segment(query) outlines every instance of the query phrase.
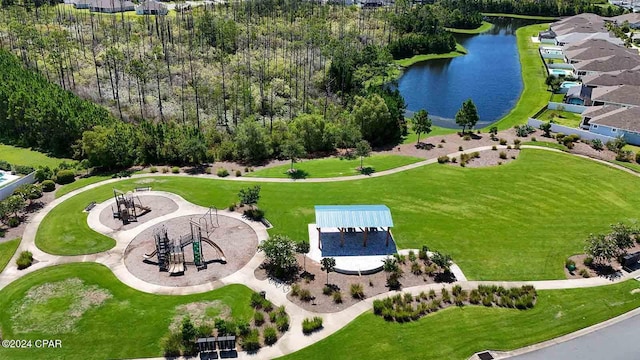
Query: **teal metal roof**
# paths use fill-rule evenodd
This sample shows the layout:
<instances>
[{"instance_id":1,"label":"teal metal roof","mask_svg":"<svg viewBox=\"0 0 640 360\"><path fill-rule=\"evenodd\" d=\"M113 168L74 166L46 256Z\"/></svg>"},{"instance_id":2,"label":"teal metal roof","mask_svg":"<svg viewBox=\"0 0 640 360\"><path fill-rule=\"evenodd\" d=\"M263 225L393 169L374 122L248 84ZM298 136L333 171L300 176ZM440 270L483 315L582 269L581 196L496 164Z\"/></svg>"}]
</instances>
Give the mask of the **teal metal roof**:
<instances>
[{"instance_id":1,"label":"teal metal roof","mask_svg":"<svg viewBox=\"0 0 640 360\"><path fill-rule=\"evenodd\" d=\"M393 222L389 208L384 205L319 205L315 206L316 220L316 227L320 228L335 227L339 228L343 227L393 227Z\"/></svg>"}]
</instances>

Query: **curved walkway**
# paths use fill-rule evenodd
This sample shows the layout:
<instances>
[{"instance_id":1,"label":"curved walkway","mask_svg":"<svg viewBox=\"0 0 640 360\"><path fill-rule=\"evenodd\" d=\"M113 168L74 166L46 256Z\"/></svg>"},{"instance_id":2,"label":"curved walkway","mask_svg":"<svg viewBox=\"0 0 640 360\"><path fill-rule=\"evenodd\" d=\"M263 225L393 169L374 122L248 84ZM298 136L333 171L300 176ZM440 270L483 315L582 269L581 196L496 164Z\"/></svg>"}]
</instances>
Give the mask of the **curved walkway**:
<instances>
[{"instance_id":1,"label":"curved walkway","mask_svg":"<svg viewBox=\"0 0 640 360\"><path fill-rule=\"evenodd\" d=\"M189 294L206 292L228 284L238 283L243 284L257 291L265 291L268 298L277 304L285 305L291 318L291 327L274 346L263 348L255 356L244 353L239 354L239 358L274 358L302 349L334 333L363 313L371 309L373 300L386 297L397 292L389 292L366 299L346 309L336 313L320 314L310 312L301 308L287 299L288 289L280 284L267 280L258 280L254 275L254 269L264 261L263 253L257 253L248 264L235 273L213 283L186 287L169 287L156 285L145 282L131 275L123 264L123 253L128 243L127 236L116 235L117 247L101 253L73 256L57 256L46 253L37 248L34 240L39 226L44 217L59 204L78 194L123 179L110 179L75 190L53 201L36 214L29 222L26 228L20 245L10 263L0 275L0 290L12 282L27 274L49 266L77 262L97 262L109 267L120 280L129 286L145 292L163 294ZM525 285L532 285L539 289L563 289L600 286L622 281L640 275L640 270L612 280L602 278L538 281L499 282L485 281L460 281L456 283L469 291L481 284L493 284L508 287ZM297 180L270 178L210 178L214 180L260 182L325 182L348 181L384 176L435 163L438 159L430 159L420 162L368 175ZM190 203L181 197L172 193L156 192L170 197L179 203L179 209L175 212L152 220L139 227L126 231L131 235L170 217L200 213L206 209ZM322 316L324 329L309 336L302 335L302 319L312 316ZM26 250L31 251L39 262L27 269L18 272L15 262L20 252ZM403 289L403 291L415 294L432 289L451 288L454 284L429 284ZM96 217L92 214L88 219L90 227L99 232L110 234L114 231L96 222ZM261 224L251 223L251 227L255 230L260 241L268 237L266 230ZM640 175L624 167L584 156L571 154L605 164L630 173L636 176ZM452 158L464 153L489 150L493 146L485 146L449 154ZM558 152L562 151L550 148L522 145L521 149L535 149ZM140 174L133 177L164 176L157 174ZM502 150L507 146L496 146ZM465 279L460 270L460 278ZM176 176L174 173L165 176ZM183 174L179 176L194 176Z\"/></svg>"}]
</instances>

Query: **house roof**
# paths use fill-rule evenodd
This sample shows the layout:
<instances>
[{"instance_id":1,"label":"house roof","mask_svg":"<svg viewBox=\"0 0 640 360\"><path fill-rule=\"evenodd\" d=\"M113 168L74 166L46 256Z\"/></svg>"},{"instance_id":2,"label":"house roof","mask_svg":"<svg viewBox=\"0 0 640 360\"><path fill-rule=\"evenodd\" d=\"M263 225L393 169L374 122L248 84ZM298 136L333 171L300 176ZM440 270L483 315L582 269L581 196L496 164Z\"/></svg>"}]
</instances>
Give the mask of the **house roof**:
<instances>
[{"instance_id":1,"label":"house roof","mask_svg":"<svg viewBox=\"0 0 640 360\"><path fill-rule=\"evenodd\" d=\"M611 18L614 20L619 24L621 24L625 22L623 21L627 21L631 24L640 22L640 13L636 13L632 12L625 14L621 15Z\"/></svg>"},{"instance_id":2,"label":"house roof","mask_svg":"<svg viewBox=\"0 0 640 360\"><path fill-rule=\"evenodd\" d=\"M576 86L570 87L567 91L567 97L576 98L586 99L590 99L592 95L592 92L593 88L585 86L586 85L579 85L581 86Z\"/></svg>"},{"instance_id":3,"label":"house roof","mask_svg":"<svg viewBox=\"0 0 640 360\"><path fill-rule=\"evenodd\" d=\"M640 107L626 108L623 107L618 109L591 119L588 123L608 126L614 128L640 133Z\"/></svg>"},{"instance_id":4,"label":"house roof","mask_svg":"<svg viewBox=\"0 0 640 360\"><path fill-rule=\"evenodd\" d=\"M598 39L602 39L610 42L615 44L622 45L624 42L620 39L609 33L606 30L601 32L588 33L574 32L570 32L564 35L560 35L556 37L557 41L562 43L569 44L575 43L587 40Z\"/></svg>"},{"instance_id":5,"label":"house roof","mask_svg":"<svg viewBox=\"0 0 640 360\"><path fill-rule=\"evenodd\" d=\"M620 86L609 86L593 88L591 99L594 101L609 103L621 104L635 106L640 106L640 86L624 85Z\"/></svg>"},{"instance_id":6,"label":"house roof","mask_svg":"<svg viewBox=\"0 0 640 360\"><path fill-rule=\"evenodd\" d=\"M565 47L564 53L567 58L573 60L589 60L614 55L638 55L638 52L630 50L622 46L617 45L603 39L595 39L591 40L585 40Z\"/></svg>"},{"instance_id":7,"label":"house roof","mask_svg":"<svg viewBox=\"0 0 640 360\"><path fill-rule=\"evenodd\" d=\"M167 6L157 1L153 0L147 0L139 4L138 9L144 10L147 11L158 11L167 10Z\"/></svg>"},{"instance_id":8,"label":"house roof","mask_svg":"<svg viewBox=\"0 0 640 360\"><path fill-rule=\"evenodd\" d=\"M617 110L621 108L621 106L611 105L604 105L602 106L593 106L587 107L587 109L583 111L581 115L584 117L595 118L613 111Z\"/></svg>"},{"instance_id":9,"label":"house roof","mask_svg":"<svg viewBox=\"0 0 640 360\"><path fill-rule=\"evenodd\" d=\"M571 33L593 33L605 31L606 33L605 22L599 15L588 13L583 13L560 20L551 24L550 27L557 35L565 35Z\"/></svg>"},{"instance_id":10,"label":"house roof","mask_svg":"<svg viewBox=\"0 0 640 360\"><path fill-rule=\"evenodd\" d=\"M393 227L393 222L389 208L384 205L319 205L315 206L316 220L316 226L320 228L335 227L339 228L350 227Z\"/></svg>"},{"instance_id":11,"label":"house roof","mask_svg":"<svg viewBox=\"0 0 640 360\"><path fill-rule=\"evenodd\" d=\"M116 0L90 0L90 6L94 8L109 9L117 9L132 8L134 7L134 3L130 1L124 0L126 1Z\"/></svg>"},{"instance_id":12,"label":"house roof","mask_svg":"<svg viewBox=\"0 0 640 360\"><path fill-rule=\"evenodd\" d=\"M640 56L631 54L621 55L612 55L595 59L582 61L573 65L576 70L580 70L598 72L609 72L623 70L631 70L640 69Z\"/></svg>"},{"instance_id":13,"label":"house roof","mask_svg":"<svg viewBox=\"0 0 640 360\"><path fill-rule=\"evenodd\" d=\"M618 71L605 73L594 75L586 76L582 78L583 82L591 86L606 86L625 85L629 85L640 86L640 70L625 70L623 71Z\"/></svg>"}]
</instances>

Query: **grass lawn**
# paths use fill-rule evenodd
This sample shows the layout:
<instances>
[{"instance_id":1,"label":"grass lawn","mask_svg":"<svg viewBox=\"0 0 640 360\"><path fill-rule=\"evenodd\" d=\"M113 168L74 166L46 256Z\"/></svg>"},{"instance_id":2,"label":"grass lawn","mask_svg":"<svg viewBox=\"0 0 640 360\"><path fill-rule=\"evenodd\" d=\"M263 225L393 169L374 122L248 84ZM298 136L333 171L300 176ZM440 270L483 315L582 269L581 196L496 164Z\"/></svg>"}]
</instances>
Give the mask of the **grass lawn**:
<instances>
[{"instance_id":1,"label":"grass lawn","mask_svg":"<svg viewBox=\"0 0 640 360\"><path fill-rule=\"evenodd\" d=\"M355 169L360 166L360 159L346 160L334 157L332 158L318 159L299 162L294 165L295 168L304 171L308 174L307 178L322 178L343 176L358 175L361 173ZM363 166L367 167L371 167L378 172L410 164L424 160L420 158L414 157L395 155L376 155L364 159ZM249 177L288 178L287 170L290 169L290 164L268 168L243 175Z\"/></svg>"},{"instance_id":2,"label":"grass lawn","mask_svg":"<svg viewBox=\"0 0 640 360\"><path fill-rule=\"evenodd\" d=\"M17 238L6 242L0 243L0 274L7 265L17 249L19 245L21 240L20 238Z\"/></svg>"},{"instance_id":3,"label":"grass lawn","mask_svg":"<svg viewBox=\"0 0 640 360\"><path fill-rule=\"evenodd\" d=\"M629 169L633 171L638 172L640 173L640 164L633 162L626 162L614 160L613 163Z\"/></svg>"},{"instance_id":4,"label":"grass lawn","mask_svg":"<svg viewBox=\"0 0 640 360\"><path fill-rule=\"evenodd\" d=\"M555 110L551 110L547 109L541 114L537 118L538 120L545 121L551 121L556 124L574 128L578 128L582 119L582 115L565 111Z\"/></svg>"},{"instance_id":5,"label":"grass lawn","mask_svg":"<svg viewBox=\"0 0 640 360\"><path fill-rule=\"evenodd\" d=\"M58 198L70 192L85 186L105 180L113 178L109 175L97 175L99 176L94 176L83 178L78 179L72 183L64 185L57 189L55 193L55 197Z\"/></svg>"},{"instance_id":6,"label":"grass lawn","mask_svg":"<svg viewBox=\"0 0 640 360\"><path fill-rule=\"evenodd\" d=\"M480 24L482 25L475 29L464 29L450 28L446 28L447 31L455 33L470 34L477 34L485 32L490 30L493 26L494 25L488 22L484 21Z\"/></svg>"},{"instance_id":7,"label":"grass lawn","mask_svg":"<svg viewBox=\"0 0 640 360\"><path fill-rule=\"evenodd\" d=\"M408 67L416 63L429 60L436 59L451 58L467 54L467 50L460 44L456 44L456 50L448 53L438 54L432 54L416 55L410 58L401 59L393 61L397 64L404 67Z\"/></svg>"},{"instance_id":8,"label":"grass lawn","mask_svg":"<svg viewBox=\"0 0 640 360\"><path fill-rule=\"evenodd\" d=\"M550 99L551 103L552 102L562 103L564 99L565 94L558 94L552 93Z\"/></svg>"},{"instance_id":9,"label":"grass lawn","mask_svg":"<svg viewBox=\"0 0 640 360\"><path fill-rule=\"evenodd\" d=\"M610 224L640 217L640 210L633 201L640 196L639 180L630 174L591 161L566 154L524 149L520 154L518 160L499 167L465 168L435 164L383 177L332 183L261 183L262 192L259 205L274 226L270 234L286 234L297 240L308 238L307 225L315 220L313 205L332 204L385 204L390 207L395 223L393 234L400 248L418 248L425 244L431 248L449 253L469 278L487 280L535 280L564 278L564 260L571 255L583 252L584 242L590 233L606 232ZM112 247L113 241L89 230L86 225L86 215L80 211L91 201L102 201L111 197L112 183L74 197L57 207L46 217L37 234L38 246L49 251L66 252L72 249L77 253ZM239 189L252 185L248 183L185 177L160 177L124 180L116 185L121 190L133 189L143 183L154 188L175 193L194 203L205 206L213 205L223 209L236 200Z\"/></svg>"},{"instance_id":10,"label":"grass lawn","mask_svg":"<svg viewBox=\"0 0 640 360\"><path fill-rule=\"evenodd\" d=\"M538 44L531 42L531 36L536 35L540 31L548 29L548 24L536 24L517 29L516 33L519 56L524 87L519 99L515 106L507 115L491 126L497 126L501 130L507 129L513 127L514 125L526 123L528 117L532 116L548 103L549 93L545 84L545 80L547 76L546 69L540 57L538 50ZM490 16L505 16L500 14Z\"/></svg>"},{"instance_id":11,"label":"grass lawn","mask_svg":"<svg viewBox=\"0 0 640 360\"><path fill-rule=\"evenodd\" d=\"M640 287L636 281L630 280L619 284L592 288L546 291L538 291L538 302L533 309L523 311L503 308L487 308L478 306L452 307L427 316L415 322L401 324L388 322L370 312L364 314L333 335L283 359L352 359L355 353L361 359L406 359L417 358L440 359L467 359L475 352L488 349L505 351L515 349L554 338L595 324L622 314L640 306L640 294L630 294L631 290Z\"/></svg>"},{"instance_id":12,"label":"grass lawn","mask_svg":"<svg viewBox=\"0 0 640 360\"><path fill-rule=\"evenodd\" d=\"M456 133L460 129L454 129L435 126L432 126L432 131L428 135L422 134L420 138L421 142L428 138L431 138L437 136L441 136ZM403 139L402 143L404 144L417 142L417 133L413 132L409 124L408 135ZM409 121L409 119L406 120Z\"/></svg>"},{"instance_id":13,"label":"grass lawn","mask_svg":"<svg viewBox=\"0 0 640 360\"><path fill-rule=\"evenodd\" d=\"M42 166L48 166L53 169L59 165L62 161L70 162L74 162L73 160L69 159L48 157L46 154L25 148L16 147L8 145L0 144L0 159L8 162L12 164L35 167Z\"/></svg>"},{"instance_id":14,"label":"grass lawn","mask_svg":"<svg viewBox=\"0 0 640 360\"><path fill-rule=\"evenodd\" d=\"M545 21L547 20L552 21L558 19L555 17L542 16L526 15L513 14L501 13L482 13L483 16L492 17L501 17L516 18L520 19L541 20Z\"/></svg>"},{"instance_id":15,"label":"grass lawn","mask_svg":"<svg viewBox=\"0 0 640 360\"><path fill-rule=\"evenodd\" d=\"M237 320L241 319L248 320L252 314L250 303L251 290L241 285L233 285L199 295L179 296L165 296L148 294L129 288L116 279L110 270L102 265L91 263L77 263L46 268L28 275L10 284L0 292L0 325L4 339L61 339L62 349L0 349L0 359L103 359L157 357L162 355L161 339L169 334L168 328L175 314L175 308L180 305L194 302L218 300L230 308L232 317ZM31 326L41 329L60 312L68 312L75 299L73 295L52 297L34 304L20 317L24 321L19 324L12 322L12 310L16 304L24 304L25 296L29 290L40 285L57 282L78 277L87 287L95 286L111 295L102 305L89 309L78 319L72 332L57 333L45 330L16 333L16 327L24 328Z\"/></svg>"}]
</instances>

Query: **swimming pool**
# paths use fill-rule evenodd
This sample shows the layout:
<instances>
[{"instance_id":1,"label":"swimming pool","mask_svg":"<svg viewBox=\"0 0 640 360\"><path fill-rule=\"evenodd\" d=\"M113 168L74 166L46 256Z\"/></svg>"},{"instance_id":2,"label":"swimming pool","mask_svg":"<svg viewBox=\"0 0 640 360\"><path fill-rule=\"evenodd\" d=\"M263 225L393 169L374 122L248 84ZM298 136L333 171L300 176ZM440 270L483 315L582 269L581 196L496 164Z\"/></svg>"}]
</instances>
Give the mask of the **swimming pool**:
<instances>
[{"instance_id":1,"label":"swimming pool","mask_svg":"<svg viewBox=\"0 0 640 360\"><path fill-rule=\"evenodd\" d=\"M562 88L566 88L567 89L575 86L579 86L582 85L582 84L578 82L566 81L562 83L560 87Z\"/></svg>"},{"instance_id":2,"label":"swimming pool","mask_svg":"<svg viewBox=\"0 0 640 360\"><path fill-rule=\"evenodd\" d=\"M549 69L549 74L557 76L573 76L573 72L569 70L557 69Z\"/></svg>"},{"instance_id":3,"label":"swimming pool","mask_svg":"<svg viewBox=\"0 0 640 360\"><path fill-rule=\"evenodd\" d=\"M19 178L19 176L13 175L9 172L4 171L0 171L0 188L11 182L15 181L14 180Z\"/></svg>"}]
</instances>

